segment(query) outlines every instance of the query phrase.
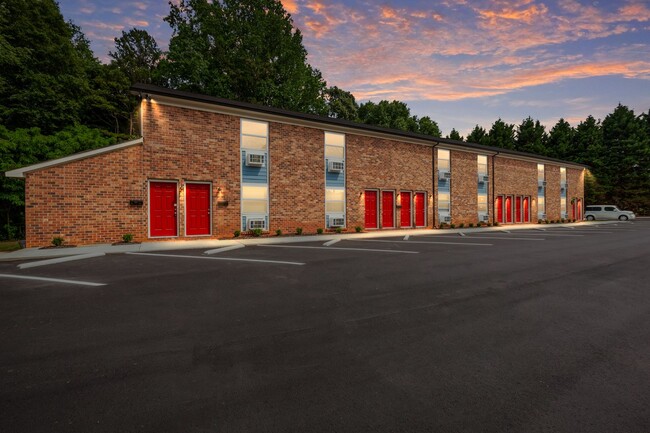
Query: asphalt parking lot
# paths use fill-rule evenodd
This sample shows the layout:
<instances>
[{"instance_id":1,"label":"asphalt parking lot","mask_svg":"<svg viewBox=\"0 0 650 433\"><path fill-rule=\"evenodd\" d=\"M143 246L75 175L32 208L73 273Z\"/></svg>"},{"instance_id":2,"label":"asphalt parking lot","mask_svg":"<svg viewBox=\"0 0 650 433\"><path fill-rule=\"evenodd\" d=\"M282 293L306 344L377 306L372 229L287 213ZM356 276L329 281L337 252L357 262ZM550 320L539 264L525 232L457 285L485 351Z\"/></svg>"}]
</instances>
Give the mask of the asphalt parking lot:
<instances>
[{"instance_id":1,"label":"asphalt parking lot","mask_svg":"<svg viewBox=\"0 0 650 433\"><path fill-rule=\"evenodd\" d=\"M650 219L631 222L570 228L541 225L542 230L509 230L458 235L414 236L342 241L325 246L322 242L245 247L207 255L201 250L111 255L20 270L15 262L0 263L0 432L601 432L649 432L650 421Z\"/></svg>"}]
</instances>

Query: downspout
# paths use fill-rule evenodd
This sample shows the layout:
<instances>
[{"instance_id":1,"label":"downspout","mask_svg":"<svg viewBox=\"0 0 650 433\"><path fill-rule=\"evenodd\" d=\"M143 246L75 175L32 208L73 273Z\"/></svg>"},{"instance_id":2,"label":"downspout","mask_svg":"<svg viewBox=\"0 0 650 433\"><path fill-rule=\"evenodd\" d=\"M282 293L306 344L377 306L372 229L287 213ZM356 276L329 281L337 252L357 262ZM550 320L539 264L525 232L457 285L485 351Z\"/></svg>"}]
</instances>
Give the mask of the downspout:
<instances>
[{"instance_id":1,"label":"downspout","mask_svg":"<svg viewBox=\"0 0 650 433\"><path fill-rule=\"evenodd\" d=\"M435 148L441 143L437 142L432 147L432 204L432 214L433 222L432 227L435 228L436 223L436 219L437 213L435 212L437 200L436 193L435 195L436 189L436 183L437 179L435 167ZM428 203L427 206L428 208Z\"/></svg>"},{"instance_id":2,"label":"downspout","mask_svg":"<svg viewBox=\"0 0 650 433\"><path fill-rule=\"evenodd\" d=\"M495 203L495 177L496 179L495 172L495 157L501 153L497 151L496 154L492 155L492 177L491 175L492 183L492 187L490 192L491 194L491 201L493 209L493 211L491 215L493 225L496 220L495 219L496 214ZM489 209L489 203L488 205L488 211Z\"/></svg>"}]
</instances>

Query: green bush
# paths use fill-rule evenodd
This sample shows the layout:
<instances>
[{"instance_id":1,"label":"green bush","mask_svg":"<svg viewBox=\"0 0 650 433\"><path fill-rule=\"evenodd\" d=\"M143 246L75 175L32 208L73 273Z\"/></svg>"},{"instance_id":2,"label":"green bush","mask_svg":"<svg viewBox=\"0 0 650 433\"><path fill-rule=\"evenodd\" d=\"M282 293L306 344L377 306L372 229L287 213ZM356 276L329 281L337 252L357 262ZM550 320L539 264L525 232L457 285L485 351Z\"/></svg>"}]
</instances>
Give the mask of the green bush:
<instances>
[{"instance_id":1,"label":"green bush","mask_svg":"<svg viewBox=\"0 0 650 433\"><path fill-rule=\"evenodd\" d=\"M239 230L235 230L234 233L234 237L239 237L241 233L241 231Z\"/></svg>"},{"instance_id":2,"label":"green bush","mask_svg":"<svg viewBox=\"0 0 650 433\"><path fill-rule=\"evenodd\" d=\"M488 222L487 225L488 227L492 227L493 224L490 222Z\"/></svg>"},{"instance_id":3,"label":"green bush","mask_svg":"<svg viewBox=\"0 0 650 433\"><path fill-rule=\"evenodd\" d=\"M301 235L303 231L303 228L301 227L297 227L296 229L296 233L297 235Z\"/></svg>"},{"instance_id":4,"label":"green bush","mask_svg":"<svg viewBox=\"0 0 650 433\"><path fill-rule=\"evenodd\" d=\"M336 227L335 231L339 234L342 233L343 230L342 227Z\"/></svg>"},{"instance_id":5,"label":"green bush","mask_svg":"<svg viewBox=\"0 0 650 433\"><path fill-rule=\"evenodd\" d=\"M263 230L259 228L258 228L251 230L251 232L252 236L257 237L261 236L263 232Z\"/></svg>"},{"instance_id":6,"label":"green bush","mask_svg":"<svg viewBox=\"0 0 650 433\"><path fill-rule=\"evenodd\" d=\"M456 227L455 224L451 223L453 224L450 224L450 228L453 229Z\"/></svg>"},{"instance_id":7,"label":"green bush","mask_svg":"<svg viewBox=\"0 0 650 433\"><path fill-rule=\"evenodd\" d=\"M356 232L358 233L362 232L362 227L360 226L356 226L355 229Z\"/></svg>"},{"instance_id":8,"label":"green bush","mask_svg":"<svg viewBox=\"0 0 650 433\"><path fill-rule=\"evenodd\" d=\"M473 228L474 227L474 223L470 223L469 222L468 227Z\"/></svg>"},{"instance_id":9,"label":"green bush","mask_svg":"<svg viewBox=\"0 0 650 433\"><path fill-rule=\"evenodd\" d=\"M64 239L61 237L54 237L51 242L53 246L58 247L63 245L64 243Z\"/></svg>"},{"instance_id":10,"label":"green bush","mask_svg":"<svg viewBox=\"0 0 650 433\"><path fill-rule=\"evenodd\" d=\"M127 243L131 243L133 240L133 235L129 233L125 234L122 237L123 242Z\"/></svg>"},{"instance_id":11,"label":"green bush","mask_svg":"<svg viewBox=\"0 0 650 433\"><path fill-rule=\"evenodd\" d=\"M538 219L538 224L541 224L542 223L542 219Z\"/></svg>"},{"instance_id":12,"label":"green bush","mask_svg":"<svg viewBox=\"0 0 650 433\"><path fill-rule=\"evenodd\" d=\"M497 226L499 226L499 222L497 221L495 221L493 225L496 227Z\"/></svg>"},{"instance_id":13,"label":"green bush","mask_svg":"<svg viewBox=\"0 0 650 433\"><path fill-rule=\"evenodd\" d=\"M460 223L459 226L459 228L464 228L464 223Z\"/></svg>"},{"instance_id":14,"label":"green bush","mask_svg":"<svg viewBox=\"0 0 650 433\"><path fill-rule=\"evenodd\" d=\"M277 229L276 232L276 236L280 236L282 235L282 231L281 229Z\"/></svg>"},{"instance_id":15,"label":"green bush","mask_svg":"<svg viewBox=\"0 0 650 433\"><path fill-rule=\"evenodd\" d=\"M323 229L321 228L317 228L317 234L323 234Z\"/></svg>"}]
</instances>

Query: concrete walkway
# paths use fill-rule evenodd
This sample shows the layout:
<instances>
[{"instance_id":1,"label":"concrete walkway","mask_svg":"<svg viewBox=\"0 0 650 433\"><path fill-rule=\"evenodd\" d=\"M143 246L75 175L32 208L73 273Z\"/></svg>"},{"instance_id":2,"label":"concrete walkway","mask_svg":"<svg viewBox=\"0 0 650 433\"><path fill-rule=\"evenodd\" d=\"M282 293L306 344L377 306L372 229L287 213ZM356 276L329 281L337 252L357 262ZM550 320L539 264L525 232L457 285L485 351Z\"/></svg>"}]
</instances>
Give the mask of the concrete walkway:
<instances>
[{"instance_id":1,"label":"concrete walkway","mask_svg":"<svg viewBox=\"0 0 650 433\"><path fill-rule=\"evenodd\" d=\"M306 242L326 242L334 240L379 238L392 237L410 237L422 235L441 235L478 233L557 228L566 227L585 227L619 223L619 221L599 221L593 222L583 221L578 223L552 224L529 224L503 225L496 227L468 228L456 229L417 229L381 230L358 233L352 233L292 236L275 236L255 238L238 238L217 240L213 239L165 241L154 241L137 244L122 244L118 245L104 244L98 244L68 248L54 248L50 249L28 248L6 253L0 253L0 261L12 261L42 259L101 253L110 254L134 252L169 251L187 249L212 249L235 245L284 244Z\"/></svg>"}]
</instances>

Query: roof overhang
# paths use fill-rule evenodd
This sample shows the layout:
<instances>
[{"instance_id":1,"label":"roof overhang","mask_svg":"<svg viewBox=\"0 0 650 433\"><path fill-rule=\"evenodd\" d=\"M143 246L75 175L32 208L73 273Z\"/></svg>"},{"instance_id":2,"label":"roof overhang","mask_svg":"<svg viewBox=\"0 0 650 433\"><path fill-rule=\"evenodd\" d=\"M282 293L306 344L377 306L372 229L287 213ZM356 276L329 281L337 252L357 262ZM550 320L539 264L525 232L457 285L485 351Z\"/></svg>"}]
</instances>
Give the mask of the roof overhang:
<instances>
[{"instance_id":1,"label":"roof overhang","mask_svg":"<svg viewBox=\"0 0 650 433\"><path fill-rule=\"evenodd\" d=\"M25 174L31 172L40 170L55 166L67 164L67 163L84 159L119 150L141 144L143 143L143 139L141 136L140 138L120 143L113 145L91 150L77 153L64 157L12 170L5 172L5 177L18 178L25 178Z\"/></svg>"}]
</instances>

